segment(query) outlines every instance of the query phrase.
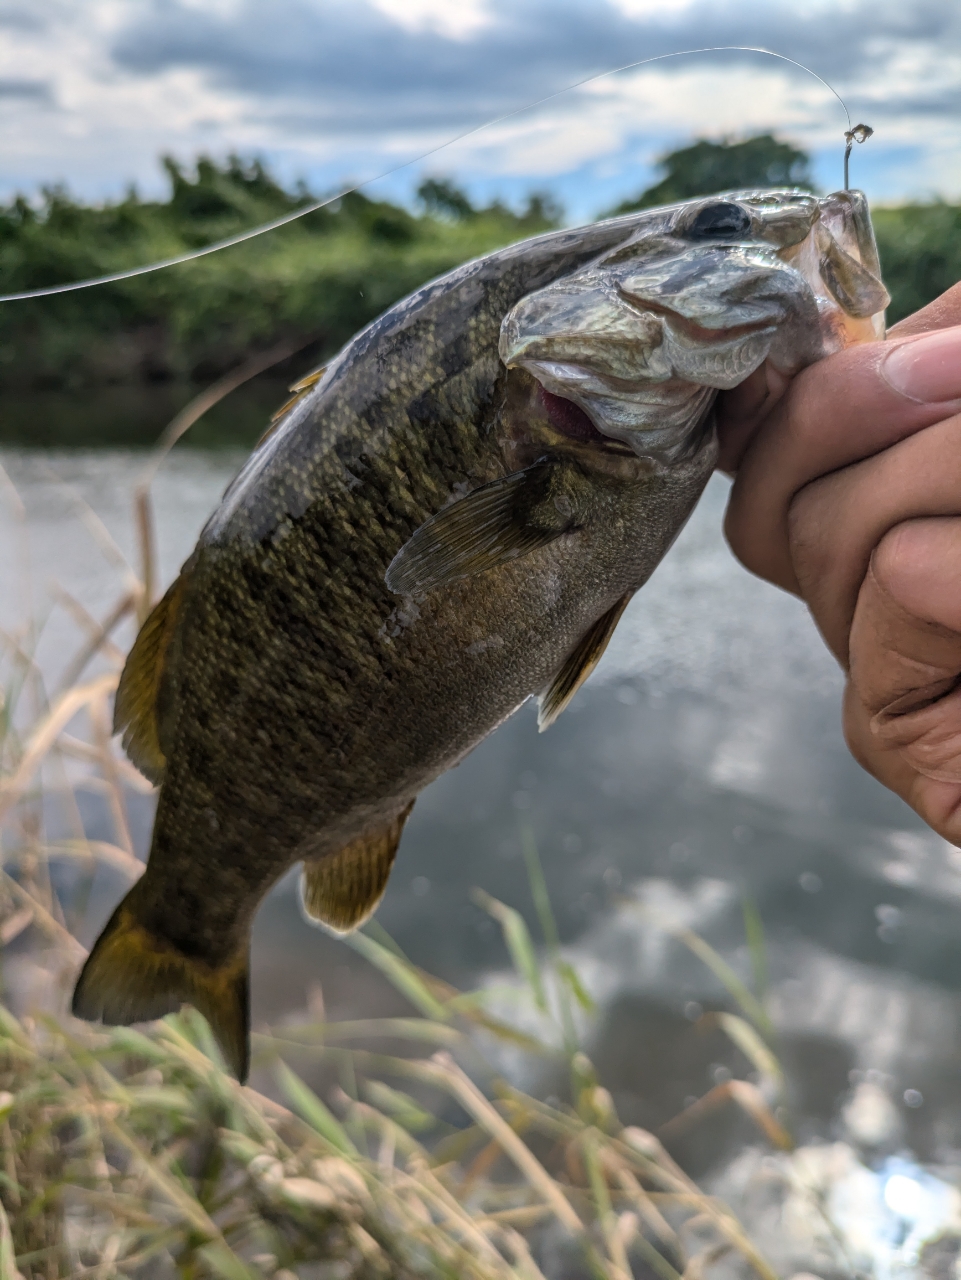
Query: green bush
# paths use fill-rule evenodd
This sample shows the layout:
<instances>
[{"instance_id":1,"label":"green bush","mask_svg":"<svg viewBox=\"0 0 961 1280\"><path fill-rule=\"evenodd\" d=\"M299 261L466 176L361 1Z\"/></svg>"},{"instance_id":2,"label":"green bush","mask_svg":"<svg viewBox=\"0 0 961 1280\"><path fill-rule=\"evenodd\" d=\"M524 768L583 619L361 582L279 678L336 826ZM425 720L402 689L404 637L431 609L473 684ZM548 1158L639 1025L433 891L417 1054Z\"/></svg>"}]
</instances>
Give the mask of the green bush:
<instances>
[{"instance_id":1,"label":"green bush","mask_svg":"<svg viewBox=\"0 0 961 1280\"><path fill-rule=\"evenodd\" d=\"M479 254L554 226L560 212L542 197L533 196L524 212L515 213L499 203L477 210L452 183L431 179L421 187L422 215L356 192L262 238L165 271L70 294L7 304L0 308L0 369L5 391L83 387L176 379L208 380L257 350L283 341L295 345L313 339L321 357L332 352L389 305L428 280ZM118 203L89 208L60 188L47 188L38 207L19 197L0 210L0 290L23 291L114 272L196 249L290 212L315 199L306 189L285 192L258 162L247 164L232 156L222 168L202 156L192 177L168 157L164 162L172 187L167 202L141 200L133 189Z\"/></svg>"},{"instance_id":2,"label":"green bush","mask_svg":"<svg viewBox=\"0 0 961 1280\"><path fill-rule=\"evenodd\" d=\"M176 267L93 289L0 306L0 376L5 440L23 443L147 443L163 427L170 398L157 384L168 384L178 405L191 395L183 383L206 383L263 350L309 348L299 360L320 362L400 297L468 259L557 225L562 213L549 196L534 194L519 214L498 202L477 209L452 182L433 177L419 187L420 214L357 192L261 238ZM142 200L133 188L118 203L85 206L59 187L46 188L37 204L18 197L0 209L0 290L12 293L105 274L182 254L286 214L314 200L307 188L285 191L260 164L231 157L221 166L201 156L192 174L165 158L171 193L166 201ZM961 278L961 207L940 201L876 210L875 219L884 275L892 295L891 322L911 313ZM810 181L806 154L768 134L738 142L697 142L661 158L664 179L620 211L730 186ZM262 431L263 407L283 395L272 387L233 398L225 426L210 437L251 443ZM111 416L102 388L139 388L139 408Z\"/></svg>"},{"instance_id":3,"label":"green bush","mask_svg":"<svg viewBox=\"0 0 961 1280\"><path fill-rule=\"evenodd\" d=\"M873 214L884 279L893 298L888 314L889 323L894 323L928 303L961 279L961 206L938 201L930 203L878 209Z\"/></svg>"}]
</instances>

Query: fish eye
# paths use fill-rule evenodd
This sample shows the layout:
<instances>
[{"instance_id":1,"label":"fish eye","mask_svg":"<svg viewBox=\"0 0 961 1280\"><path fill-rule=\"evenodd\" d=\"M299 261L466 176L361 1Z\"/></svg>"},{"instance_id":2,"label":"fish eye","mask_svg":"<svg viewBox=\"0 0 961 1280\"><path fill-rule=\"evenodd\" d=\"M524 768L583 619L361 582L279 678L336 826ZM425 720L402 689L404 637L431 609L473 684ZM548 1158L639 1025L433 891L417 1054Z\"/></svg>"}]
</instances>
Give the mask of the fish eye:
<instances>
[{"instance_id":1,"label":"fish eye","mask_svg":"<svg viewBox=\"0 0 961 1280\"><path fill-rule=\"evenodd\" d=\"M681 234L688 238L725 238L744 234L751 230L752 222L750 214L741 206L732 202L720 201L701 208L691 223L682 230Z\"/></svg>"}]
</instances>

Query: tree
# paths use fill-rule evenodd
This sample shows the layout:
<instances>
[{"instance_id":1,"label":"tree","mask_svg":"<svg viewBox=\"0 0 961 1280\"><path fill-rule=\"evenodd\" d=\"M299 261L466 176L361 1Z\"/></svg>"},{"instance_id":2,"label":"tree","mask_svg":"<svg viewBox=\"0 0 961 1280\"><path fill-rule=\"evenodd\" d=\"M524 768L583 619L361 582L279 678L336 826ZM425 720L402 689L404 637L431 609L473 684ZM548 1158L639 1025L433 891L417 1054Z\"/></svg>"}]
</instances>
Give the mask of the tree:
<instances>
[{"instance_id":1,"label":"tree","mask_svg":"<svg viewBox=\"0 0 961 1280\"><path fill-rule=\"evenodd\" d=\"M417 189L417 194L428 214L435 217L439 216L458 220L471 217L475 211L467 195L450 180L429 178L422 182Z\"/></svg>"},{"instance_id":2,"label":"tree","mask_svg":"<svg viewBox=\"0 0 961 1280\"><path fill-rule=\"evenodd\" d=\"M626 201L610 212L618 214L732 190L777 187L800 187L807 190L815 190L810 170L810 158L806 152L769 134L761 134L738 142L727 140L713 142L703 139L664 155L656 162L664 178L634 199Z\"/></svg>"}]
</instances>

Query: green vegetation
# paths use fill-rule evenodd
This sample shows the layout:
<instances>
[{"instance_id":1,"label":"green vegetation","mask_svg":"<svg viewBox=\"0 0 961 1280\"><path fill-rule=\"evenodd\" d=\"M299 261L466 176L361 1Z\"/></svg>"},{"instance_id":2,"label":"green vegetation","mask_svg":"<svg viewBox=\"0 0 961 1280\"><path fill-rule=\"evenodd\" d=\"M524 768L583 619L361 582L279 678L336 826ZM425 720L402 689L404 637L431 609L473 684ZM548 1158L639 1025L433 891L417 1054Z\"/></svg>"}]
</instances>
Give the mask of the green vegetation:
<instances>
[{"instance_id":1,"label":"green vegetation","mask_svg":"<svg viewBox=\"0 0 961 1280\"><path fill-rule=\"evenodd\" d=\"M420 213L356 193L260 239L159 273L76 293L0 306L0 441L21 444L148 444L199 386L265 353L275 353L279 365L211 411L191 437L198 445L253 444L288 382L329 355L395 300L467 259L559 224L560 210L547 196L534 195L520 214L496 202L480 210L448 180L429 179L419 187ZM167 201L143 201L132 189L120 203L84 206L60 188L47 189L36 205L19 197L0 211L0 289L7 293L104 274L193 250L301 207L314 198L305 188L286 192L259 163L232 158L221 167L202 157L191 174L165 159L171 187ZM938 202L877 210L875 217L884 275L892 295L891 322L922 306L961 278L961 206ZM809 156L795 146L765 134L739 141L698 141L661 157L662 179L613 213L738 187L811 184Z\"/></svg>"},{"instance_id":2,"label":"green vegetation","mask_svg":"<svg viewBox=\"0 0 961 1280\"><path fill-rule=\"evenodd\" d=\"M204 1021L190 1009L141 1031L15 1017L0 1003L0 1120L5 1157L0 1176L0 1274L6 1280L51 1280L83 1274L237 1280L295 1280L298 1273L350 1280L467 1277L471 1280L545 1280L536 1260L547 1239L561 1237L569 1254L600 1280L625 1280L651 1274L675 1280L722 1253L740 1254L745 1275L777 1280L728 1207L702 1193L652 1133L620 1122L585 1053L562 1051L549 1033L541 1041L485 1013L486 991L461 994L431 979L367 935L360 940L420 1011L417 1017L290 1025L255 1037L255 1061L270 1068L270 1096L239 1084L225 1073ZM478 1050L492 1036L544 1059L566 1057L571 1100L543 1102L498 1078ZM792 1146L757 1085L737 1079L713 1089L670 1124L690 1128L722 1104L739 1104L776 1148ZM746 1021L727 1013L715 1015L732 1041L767 1068L778 1066ZM318 1093L287 1060L328 1080Z\"/></svg>"},{"instance_id":3,"label":"green vegetation","mask_svg":"<svg viewBox=\"0 0 961 1280\"><path fill-rule=\"evenodd\" d=\"M961 279L961 206L939 201L875 210L873 215L884 279L893 298L888 314L889 323L894 323L927 304Z\"/></svg>"},{"instance_id":4,"label":"green vegetation","mask_svg":"<svg viewBox=\"0 0 961 1280\"><path fill-rule=\"evenodd\" d=\"M739 141L726 140L717 142L701 139L686 147L667 153L658 160L657 167L664 173L662 179L635 198L622 203L611 213L618 214L730 190L770 187L799 187L806 190L814 190L807 153L767 133Z\"/></svg>"},{"instance_id":5,"label":"green vegetation","mask_svg":"<svg viewBox=\"0 0 961 1280\"><path fill-rule=\"evenodd\" d=\"M421 188L423 215L355 193L261 239L166 271L77 293L0 306L0 376L6 391L80 388L130 382L155 383L177 379L209 380L259 349L310 344L321 357L332 352L389 305L433 277L474 256L554 226L559 213L545 197L533 196L521 214L496 203L478 210L452 184L429 179ZM192 177L167 158L172 193L166 202L141 200L133 190L119 203L95 207L83 206L61 189L47 189L38 208L19 197L0 212L0 287L10 293L110 273L198 248L294 210L314 199L308 191L285 192L257 161L246 165L234 156L223 168L202 157Z\"/></svg>"}]
</instances>

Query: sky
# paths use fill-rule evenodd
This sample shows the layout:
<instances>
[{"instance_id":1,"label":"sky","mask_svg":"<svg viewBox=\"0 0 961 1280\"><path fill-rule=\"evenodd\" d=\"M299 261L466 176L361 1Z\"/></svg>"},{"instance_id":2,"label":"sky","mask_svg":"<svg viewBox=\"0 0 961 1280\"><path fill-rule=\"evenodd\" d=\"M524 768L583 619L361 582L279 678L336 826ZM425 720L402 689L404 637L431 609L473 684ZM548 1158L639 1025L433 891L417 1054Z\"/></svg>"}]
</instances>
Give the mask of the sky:
<instances>
[{"instance_id":1,"label":"sky","mask_svg":"<svg viewBox=\"0 0 961 1280\"><path fill-rule=\"evenodd\" d=\"M735 137L770 130L810 151L823 189L840 187L845 114L831 92L805 71L762 55L730 52L674 58L594 80L574 91L566 87L634 61L707 45L756 44L806 64L846 99L854 123L866 120L877 132L852 158L852 181L877 202L961 195L961 4L954 0L611 0L0 0L0 200L58 182L87 199L116 199L132 181L144 195L167 190L157 158L166 152L187 163L199 154L259 156L286 182L302 179L322 193L394 170L365 190L407 201L425 175L452 177L481 202L496 196L518 205L531 190L549 190L562 201L569 222L585 220L655 181L657 156L696 137ZM421 154L507 113L514 113L421 160Z\"/></svg>"}]
</instances>

